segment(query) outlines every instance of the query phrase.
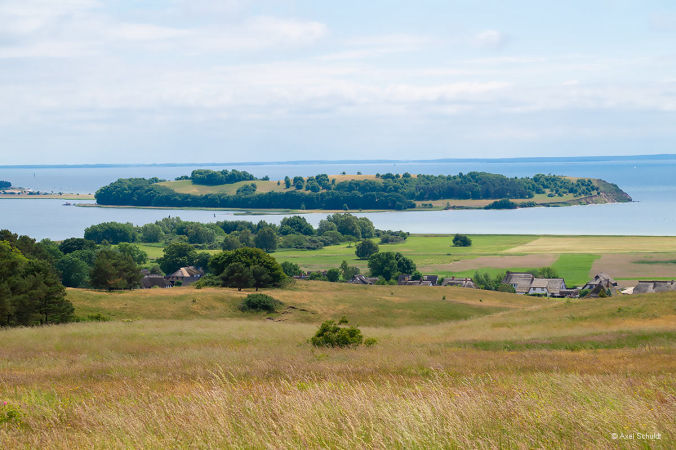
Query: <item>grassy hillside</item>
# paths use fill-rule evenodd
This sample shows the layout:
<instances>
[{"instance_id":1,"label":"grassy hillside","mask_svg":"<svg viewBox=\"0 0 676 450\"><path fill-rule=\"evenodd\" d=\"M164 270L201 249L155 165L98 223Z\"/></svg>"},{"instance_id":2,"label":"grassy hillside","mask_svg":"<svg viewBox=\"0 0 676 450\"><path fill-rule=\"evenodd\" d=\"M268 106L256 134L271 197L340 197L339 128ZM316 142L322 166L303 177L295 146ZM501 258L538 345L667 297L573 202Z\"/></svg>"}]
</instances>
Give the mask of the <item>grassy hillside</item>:
<instances>
[{"instance_id":1,"label":"grassy hillside","mask_svg":"<svg viewBox=\"0 0 676 450\"><path fill-rule=\"evenodd\" d=\"M508 294L448 287L433 289L422 287L398 286L360 286L340 283L298 281L293 287L283 290L262 290L285 303L285 309L279 313L268 315L271 319L298 322L317 322L346 315L353 322L368 326L397 326L436 323L453 320L463 320L513 308L540 304L543 300L527 297L517 297ZM77 289L68 289L68 295L81 317L98 313L113 319L185 319L210 318L259 319L253 314L240 312L237 307L248 293L230 289L207 288L201 289L181 288L120 292L106 292Z\"/></svg>"},{"instance_id":2,"label":"grassy hillside","mask_svg":"<svg viewBox=\"0 0 676 450\"><path fill-rule=\"evenodd\" d=\"M211 317L226 316L238 292L182 288L159 292L114 294L99 299L97 292L69 291L79 313L85 309L107 313L125 303L131 316L146 317L154 311L175 311L162 320L119 321L0 331L0 448L183 447L405 448L531 447L562 448L674 448L676 404L674 338L676 330L676 294L575 301L544 301L503 294L481 293L483 302L476 303L477 291L449 290L448 300L434 299L421 289L362 288L302 282L294 290L273 292L287 303L310 306L318 313L304 317L293 313L287 321L266 320L262 314L215 320ZM370 325L362 328L365 335L377 338L377 345L350 350L316 349L306 342L323 316L338 312ZM212 313L195 316L176 306L194 296L199 304L213 301ZM660 441L613 441L612 433L661 433ZM449 308L470 313L439 319ZM425 314L413 311L417 300Z\"/></svg>"}]
</instances>

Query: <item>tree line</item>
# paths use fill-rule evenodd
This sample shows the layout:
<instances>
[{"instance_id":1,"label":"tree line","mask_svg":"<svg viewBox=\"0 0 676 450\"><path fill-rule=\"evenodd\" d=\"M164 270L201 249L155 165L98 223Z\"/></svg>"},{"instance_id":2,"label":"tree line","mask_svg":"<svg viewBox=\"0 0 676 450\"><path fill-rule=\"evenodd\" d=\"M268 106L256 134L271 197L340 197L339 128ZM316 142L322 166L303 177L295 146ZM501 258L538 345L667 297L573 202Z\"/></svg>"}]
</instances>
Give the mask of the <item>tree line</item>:
<instances>
[{"instance_id":1,"label":"tree line","mask_svg":"<svg viewBox=\"0 0 676 450\"><path fill-rule=\"evenodd\" d=\"M347 210L362 209L388 209L401 210L414 207L414 203L398 193L367 193L334 191L306 192L295 190L279 192L274 191L262 193L234 194L218 193L202 195L195 195L179 193L166 186L158 185L158 180L138 179L120 179L99 189L94 196L100 205L120 205L143 206L238 208L262 209L267 208Z\"/></svg>"},{"instance_id":2,"label":"tree line","mask_svg":"<svg viewBox=\"0 0 676 450\"><path fill-rule=\"evenodd\" d=\"M377 174L375 179L358 179L339 182L325 174L308 177L284 177L284 191L257 193L255 184L242 186L236 194L217 193L201 195L179 193L166 186L156 184L161 180L136 178L120 179L96 191L96 199L99 204L112 205L243 208L337 209L342 210L367 209L388 209L401 210L415 207L414 201L429 201L443 199L497 199L532 198L537 194L547 193L551 196L562 196L570 193L580 197L598 194L599 188L589 179L574 180L560 176L539 174L532 177L508 177L501 175L482 172L471 172L466 174L450 175L409 175ZM197 184L223 184L255 179L248 172L195 170L190 177L178 177L192 180Z\"/></svg>"}]
</instances>

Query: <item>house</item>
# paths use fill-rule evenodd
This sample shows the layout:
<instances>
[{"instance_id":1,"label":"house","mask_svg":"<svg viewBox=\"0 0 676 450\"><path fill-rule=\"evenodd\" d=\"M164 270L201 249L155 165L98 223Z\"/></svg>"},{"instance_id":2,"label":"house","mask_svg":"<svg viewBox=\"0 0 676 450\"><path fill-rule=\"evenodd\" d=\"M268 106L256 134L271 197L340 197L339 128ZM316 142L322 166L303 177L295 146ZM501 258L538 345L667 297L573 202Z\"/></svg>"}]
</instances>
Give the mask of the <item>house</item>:
<instances>
[{"instance_id":1,"label":"house","mask_svg":"<svg viewBox=\"0 0 676 450\"><path fill-rule=\"evenodd\" d=\"M436 286L438 283L438 278L440 278L436 275L423 275L422 280L423 282L427 282L431 283L432 286Z\"/></svg>"},{"instance_id":2,"label":"house","mask_svg":"<svg viewBox=\"0 0 676 450\"><path fill-rule=\"evenodd\" d=\"M508 284L513 286L517 294L523 295L528 293L535 278L531 273L527 273L511 272L508 271L504 278L502 282L504 284Z\"/></svg>"},{"instance_id":3,"label":"house","mask_svg":"<svg viewBox=\"0 0 676 450\"><path fill-rule=\"evenodd\" d=\"M411 275L409 274L399 274L397 281L397 284L400 285L405 285L409 282L412 281L416 281L411 279Z\"/></svg>"},{"instance_id":4,"label":"house","mask_svg":"<svg viewBox=\"0 0 676 450\"><path fill-rule=\"evenodd\" d=\"M582 290L590 290L590 296L594 297L598 297L601 291L610 291L612 295L617 293L618 289L618 283L609 275L605 273L598 273L593 279L586 283Z\"/></svg>"},{"instance_id":5,"label":"house","mask_svg":"<svg viewBox=\"0 0 676 450\"><path fill-rule=\"evenodd\" d=\"M167 276L166 278L173 286L180 285L184 286L192 284L199 280L204 274L204 273L201 269L194 266L189 266L187 267L183 267L179 269L175 272Z\"/></svg>"},{"instance_id":6,"label":"house","mask_svg":"<svg viewBox=\"0 0 676 450\"><path fill-rule=\"evenodd\" d=\"M442 283L442 286L454 286L466 288L472 288L472 289L476 288L475 284L471 278L455 278L454 276L450 278L445 278Z\"/></svg>"},{"instance_id":7,"label":"house","mask_svg":"<svg viewBox=\"0 0 676 450\"><path fill-rule=\"evenodd\" d=\"M534 278L529 289L528 294L533 295L544 295L550 297L562 297L561 291L566 290L565 281L560 278L547 279L543 278Z\"/></svg>"},{"instance_id":8,"label":"house","mask_svg":"<svg viewBox=\"0 0 676 450\"><path fill-rule=\"evenodd\" d=\"M438 275L423 275L420 279L416 280L412 279L411 275L405 274L400 274L397 281L398 285L417 286L436 286L438 282Z\"/></svg>"},{"instance_id":9,"label":"house","mask_svg":"<svg viewBox=\"0 0 676 450\"><path fill-rule=\"evenodd\" d=\"M670 281L641 281L635 286L633 290L633 294L657 293L662 292L676 291L676 281L672 280Z\"/></svg>"},{"instance_id":10,"label":"house","mask_svg":"<svg viewBox=\"0 0 676 450\"><path fill-rule=\"evenodd\" d=\"M156 287L163 288L168 288L172 287L172 283L163 276L156 274L146 274L141 280L141 288L148 289Z\"/></svg>"},{"instance_id":11,"label":"house","mask_svg":"<svg viewBox=\"0 0 676 450\"><path fill-rule=\"evenodd\" d=\"M511 285L515 290L517 294L523 295L527 294L532 295L542 295L550 297L557 297L570 296L576 294L571 290L567 289L563 278L537 278L530 273L508 272L502 282Z\"/></svg>"},{"instance_id":12,"label":"house","mask_svg":"<svg viewBox=\"0 0 676 450\"><path fill-rule=\"evenodd\" d=\"M567 288L565 289L561 289L559 295L559 297L564 298L579 298L580 294L580 290L578 289L571 289Z\"/></svg>"},{"instance_id":13,"label":"house","mask_svg":"<svg viewBox=\"0 0 676 450\"><path fill-rule=\"evenodd\" d=\"M534 278L531 283L530 287L527 293L530 295L542 295L549 296L548 284L548 280L538 278Z\"/></svg>"},{"instance_id":14,"label":"house","mask_svg":"<svg viewBox=\"0 0 676 450\"><path fill-rule=\"evenodd\" d=\"M378 278L374 277L367 277L363 275L359 274L360 275L355 275L349 283L354 284L371 285L375 284L378 280Z\"/></svg>"}]
</instances>

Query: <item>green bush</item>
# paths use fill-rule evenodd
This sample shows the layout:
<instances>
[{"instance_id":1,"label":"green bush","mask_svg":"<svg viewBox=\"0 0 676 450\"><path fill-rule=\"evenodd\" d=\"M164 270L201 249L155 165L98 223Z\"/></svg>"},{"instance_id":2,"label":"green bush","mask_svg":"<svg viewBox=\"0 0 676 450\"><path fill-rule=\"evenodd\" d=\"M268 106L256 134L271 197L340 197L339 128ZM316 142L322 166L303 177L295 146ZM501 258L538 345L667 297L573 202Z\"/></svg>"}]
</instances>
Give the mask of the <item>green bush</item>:
<instances>
[{"instance_id":1,"label":"green bush","mask_svg":"<svg viewBox=\"0 0 676 450\"><path fill-rule=\"evenodd\" d=\"M201 289L205 287L218 287L222 286L222 282L220 278L212 274L210 274L200 278L195 284L194 282L193 287L197 289Z\"/></svg>"},{"instance_id":2,"label":"green bush","mask_svg":"<svg viewBox=\"0 0 676 450\"><path fill-rule=\"evenodd\" d=\"M257 294L249 294L242 302L240 306L240 311L257 311L276 312L279 307L283 305L283 303L268 295L259 293Z\"/></svg>"},{"instance_id":3,"label":"green bush","mask_svg":"<svg viewBox=\"0 0 676 450\"><path fill-rule=\"evenodd\" d=\"M468 247L472 245L472 240L468 236L459 234L456 234L453 239L453 246L458 247Z\"/></svg>"},{"instance_id":4,"label":"green bush","mask_svg":"<svg viewBox=\"0 0 676 450\"><path fill-rule=\"evenodd\" d=\"M361 345L364 341L363 335L357 327L351 326L347 326L347 320L343 318L337 323L332 320L326 321L322 323L316 333L311 339L312 346L320 347L355 347ZM373 341L369 340L369 345L373 345Z\"/></svg>"},{"instance_id":5,"label":"green bush","mask_svg":"<svg viewBox=\"0 0 676 450\"><path fill-rule=\"evenodd\" d=\"M326 276L327 280L331 282L335 282L339 281L340 277L340 270L335 268L333 268L328 270Z\"/></svg>"}]
</instances>

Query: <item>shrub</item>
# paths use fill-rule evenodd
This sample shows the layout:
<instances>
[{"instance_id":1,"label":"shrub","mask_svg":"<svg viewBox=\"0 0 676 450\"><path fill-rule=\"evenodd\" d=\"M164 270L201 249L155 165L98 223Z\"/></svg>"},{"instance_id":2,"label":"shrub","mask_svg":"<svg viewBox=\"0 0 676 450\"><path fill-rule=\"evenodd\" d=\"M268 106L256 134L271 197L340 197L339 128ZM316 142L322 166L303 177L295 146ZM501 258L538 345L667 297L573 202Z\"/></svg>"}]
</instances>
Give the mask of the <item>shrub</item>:
<instances>
[{"instance_id":1,"label":"shrub","mask_svg":"<svg viewBox=\"0 0 676 450\"><path fill-rule=\"evenodd\" d=\"M459 234L456 234L453 239L453 245L456 247L468 247L472 245L472 241L471 240L468 236Z\"/></svg>"},{"instance_id":2,"label":"shrub","mask_svg":"<svg viewBox=\"0 0 676 450\"><path fill-rule=\"evenodd\" d=\"M288 277L299 276L303 273L302 272L299 265L295 263L289 261L285 261L280 264L282 265L281 266L283 271Z\"/></svg>"},{"instance_id":3,"label":"shrub","mask_svg":"<svg viewBox=\"0 0 676 450\"><path fill-rule=\"evenodd\" d=\"M326 276L327 280L331 282L335 282L339 281L341 273L339 269L333 268L328 270Z\"/></svg>"},{"instance_id":4,"label":"shrub","mask_svg":"<svg viewBox=\"0 0 676 450\"><path fill-rule=\"evenodd\" d=\"M379 249L377 244L372 241L368 239L366 239L357 244L355 252L356 256L361 259L368 259L372 255L378 252Z\"/></svg>"},{"instance_id":5,"label":"shrub","mask_svg":"<svg viewBox=\"0 0 676 450\"><path fill-rule=\"evenodd\" d=\"M328 281L328 279L326 275L325 276L323 272L320 271L316 271L318 272L313 272L309 273L308 278L309 280L318 281Z\"/></svg>"},{"instance_id":6,"label":"shrub","mask_svg":"<svg viewBox=\"0 0 676 450\"><path fill-rule=\"evenodd\" d=\"M312 345L318 347L338 347L342 348L349 347L355 347L361 345L364 341L363 335L357 327L351 326L347 326L347 320L343 318L337 324L334 320L329 320L322 323L316 333L311 339ZM371 346L371 341L369 341Z\"/></svg>"},{"instance_id":7,"label":"shrub","mask_svg":"<svg viewBox=\"0 0 676 450\"><path fill-rule=\"evenodd\" d=\"M497 289L498 292L517 293L513 285L504 283L500 283Z\"/></svg>"},{"instance_id":8,"label":"shrub","mask_svg":"<svg viewBox=\"0 0 676 450\"><path fill-rule=\"evenodd\" d=\"M518 205L508 199L501 199L503 200L499 200L495 201L484 207L484 209L517 209Z\"/></svg>"},{"instance_id":9,"label":"shrub","mask_svg":"<svg viewBox=\"0 0 676 450\"><path fill-rule=\"evenodd\" d=\"M255 293L257 294L249 294L242 302L239 308L242 311L255 311L276 312L279 307L283 305L283 303L266 294Z\"/></svg>"}]
</instances>

